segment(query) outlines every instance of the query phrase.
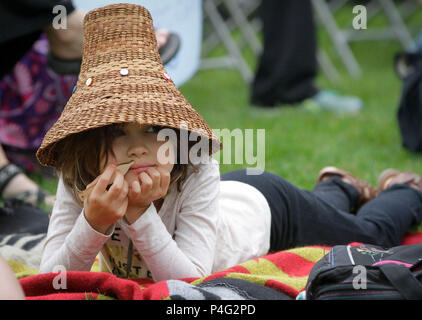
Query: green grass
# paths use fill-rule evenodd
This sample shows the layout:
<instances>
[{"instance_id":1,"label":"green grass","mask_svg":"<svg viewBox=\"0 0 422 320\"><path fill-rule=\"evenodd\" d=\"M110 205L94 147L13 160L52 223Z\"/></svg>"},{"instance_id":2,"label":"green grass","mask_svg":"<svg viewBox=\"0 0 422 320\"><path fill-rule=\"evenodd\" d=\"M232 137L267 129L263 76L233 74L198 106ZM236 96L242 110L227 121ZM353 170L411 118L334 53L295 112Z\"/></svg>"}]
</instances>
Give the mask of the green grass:
<instances>
[{"instance_id":1,"label":"green grass","mask_svg":"<svg viewBox=\"0 0 422 320\"><path fill-rule=\"evenodd\" d=\"M321 71L316 81L317 85L322 88L333 89L342 94L359 96L364 102L364 110L357 116L347 116L326 112L313 112L305 110L299 106L281 106L273 110L252 109L249 103L250 90L248 85L244 84L239 74L233 70L214 70L200 71L187 83L182 86L181 90L184 95L213 128L227 128L231 130L238 128L264 128L266 132L266 154L265 169L280 175L302 188L312 188L318 171L324 166L333 165L343 168L375 184L379 173L386 168L392 167L402 170L411 170L422 174L422 157L408 152L401 147L401 139L398 129L396 116L402 84L395 74L393 67L393 58L395 53L401 50L400 45L393 41L354 42L351 47L363 71L362 78L355 79L348 75L324 31L318 29L318 42L329 54L341 74L341 80L334 84L330 83ZM339 24L345 26L353 19L351 8L340 12L337 18ZM221 173L246 166L221 164ZM383 25L384 19L378 16L368 28ZM257 62L246 52L250 65L254 68ZM409 23L411 24L421 18L421 14L417 14ZM223 50L219 47L214 54L219 55Z\"/></svg>"},{"instance_id":2,"label":"green grass","mask_svg":"<svg viewBox=\"0 0 422 320\"><path fill-rule=\"evenodd\" d=\"M318 171L325 166L332 165L345 169L376 185L378 174L384 169L391 167L401 170L410 170L422 174L422 156L409 153L401 145L396 116L402 84L395 74L393 68L393 56L402 49L396 41L373 41L353 43L351 47L363 71L362 78L354 79L348 75L324 31L318 28L318 43L327 51L341 73L341 80L334 84L330 83L321 71L316 81L317 85L322 88L333 89L343 94L359 96L364 102L364 110L357 116L344 116L328 112L312 112L299 107L283 106L270 110L252 109L249 103L249 86L244 83L238 73L233 70L223 69L200 71L181 87L181 91L194 107L214 129L266 129L265 162L265 170L278 174L298 186L307 189L313 188ZM350 25L353 16L351 7L343 10L336 17L340 25L345 26ZM35 177L46 189L55 192L56 181L48 181ZM221 164L221 173L246 167L246 165ZM367 28L374 28L385 24L385 19L378 17ZM408 23L414 26L422 17L422 13L418 12ZM256 65L256 61L248 51L244 53L253 69ZM212 54L218 55L224 52L220 46Z\"/></svg>"}]
</instances>

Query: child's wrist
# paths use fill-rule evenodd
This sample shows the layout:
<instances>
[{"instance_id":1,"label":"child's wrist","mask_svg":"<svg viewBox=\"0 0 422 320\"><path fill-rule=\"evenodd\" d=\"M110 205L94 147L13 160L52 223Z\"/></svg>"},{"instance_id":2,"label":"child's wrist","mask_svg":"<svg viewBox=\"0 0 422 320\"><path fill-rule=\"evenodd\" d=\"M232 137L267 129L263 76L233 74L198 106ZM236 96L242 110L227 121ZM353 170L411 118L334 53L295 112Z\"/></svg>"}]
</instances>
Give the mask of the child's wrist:
<instances>
[{"instance_id":1,"label":"child's wrist","mask_svg":"<svg viewBox=\"0 0 422 320\"><path fill-rule=\"evenodd\" d=\"M141 216L145 213L148 208L149 208L150 204L149 205L140 207L138 206L128 207L128 208L124 217L124 219L128 224L132 224Z\"/></svg>"},{"instance_id":2,"label":"child's wrist","mask_svg":"<svg viewBox=\"0 0 422 320\"><path fill-rule=\"evenodd\" d=\"M110 225L105 225L100 223L96 223L93 221L87 218L85 214L85 219L91 227L91 228L100 233L105 234L107 233L107 230L112 226Z\"/></svg>"}]
</instances>

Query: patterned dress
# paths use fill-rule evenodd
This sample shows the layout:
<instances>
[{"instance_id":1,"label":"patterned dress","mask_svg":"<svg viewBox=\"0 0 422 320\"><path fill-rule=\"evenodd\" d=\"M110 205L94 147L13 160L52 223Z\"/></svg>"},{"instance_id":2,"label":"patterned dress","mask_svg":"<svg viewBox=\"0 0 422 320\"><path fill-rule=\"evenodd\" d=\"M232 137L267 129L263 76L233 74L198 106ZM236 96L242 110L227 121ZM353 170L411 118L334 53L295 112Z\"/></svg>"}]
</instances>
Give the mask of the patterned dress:
<instances>
[{"instance_id":1,"label":"patterned dress","mask_svg":"<svg viewBox=\"0 0 422 320\"><path fill-rule=\"evenodd\" d=\"M46 66L46 56L49 49L48 42L45 35L41 35L30 50L15 66L11 72L0 80L0 142L5 150L9 161L21 166L28 171L36 171L39 165L35 157L35 152L40 145L46 133L59 117L67 101L70 97L78 76L70 75L58 75Z\"/></svg>"}]
</instances>

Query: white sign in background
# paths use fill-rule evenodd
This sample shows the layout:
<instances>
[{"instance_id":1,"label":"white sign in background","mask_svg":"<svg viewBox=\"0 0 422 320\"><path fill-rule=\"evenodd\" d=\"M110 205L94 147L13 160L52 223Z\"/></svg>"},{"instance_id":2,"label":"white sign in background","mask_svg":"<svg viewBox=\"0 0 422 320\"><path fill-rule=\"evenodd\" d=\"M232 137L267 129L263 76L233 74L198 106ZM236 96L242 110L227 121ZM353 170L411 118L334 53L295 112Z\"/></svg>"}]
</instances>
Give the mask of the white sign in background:
<instances>
[{"instance_id":1,"label":"white sign in background","mask_svg":"<svg viewBox=\"0 0 422 320\"><path fill-rule=\"evenodd\" d=\"M181 39L181 45L178 53L169 63L165 65L167 72L178 87L190 79L199 68L201 50L202 34L202 0L133 0L123 2L142 5L150 11L153 21L155 29L165 29L177 34ZM74 6L87 12L93 9L115 3L122 3L122 1L110 0L73 0Z\"/></svg>"}]
</instances>

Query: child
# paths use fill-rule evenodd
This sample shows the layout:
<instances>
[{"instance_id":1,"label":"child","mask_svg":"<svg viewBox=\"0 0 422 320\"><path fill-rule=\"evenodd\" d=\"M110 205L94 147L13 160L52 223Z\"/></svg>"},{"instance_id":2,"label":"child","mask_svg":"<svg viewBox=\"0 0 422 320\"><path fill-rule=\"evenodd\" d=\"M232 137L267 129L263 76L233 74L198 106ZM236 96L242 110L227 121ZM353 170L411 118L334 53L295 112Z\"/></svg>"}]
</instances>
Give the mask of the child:
<instances>
[{"instance_id":1,"label":"child","mask_svg":"<svg viewBox=\"0 0 422 320\"><path fill-rule=\"evenodd\" d=\"M207 124L188 103L167 76L158 55L151 18L147 10L138 5L118 4L93 10L86 15L84 23L84 55L76 89L60 118L47 134L37 154L40 164L56 167L60 175L55 204L51 218L40 270L49 273L59 264L70 270L89 270L99 253L101 270L123 277L151 277L156 281L188 277L201 277L273 251L309 244L332 245L358 241L389 246L398 245L409 226L422 220L422 184L419 176L410 173L390 172L382 176L379 196L374 199L374 191L368 184L344 171L329 167L322 171L314 192L300 190L279 177L267 172L261 175L246 175L245 169L220 176L218 164L210 155L222 146ZM181 161L186 151L181 138L185 128L182 123L188 124L188 131L208 140L211 152L200 154L201 161L194 163ZM162 128L175 130L177 139L158 139ZM130 162L128 173L120 172L118 165ZM352 207L366 203L355 216L350 213ZM162 161L162 149L169 144L167 161ZM78 197L81 190L90 190L82 202Z\"/></svg>"}]
</instances>

